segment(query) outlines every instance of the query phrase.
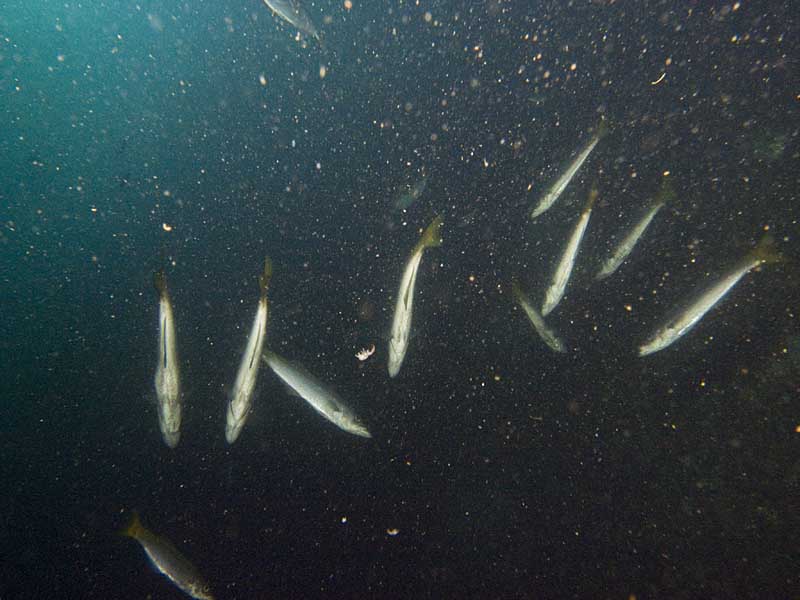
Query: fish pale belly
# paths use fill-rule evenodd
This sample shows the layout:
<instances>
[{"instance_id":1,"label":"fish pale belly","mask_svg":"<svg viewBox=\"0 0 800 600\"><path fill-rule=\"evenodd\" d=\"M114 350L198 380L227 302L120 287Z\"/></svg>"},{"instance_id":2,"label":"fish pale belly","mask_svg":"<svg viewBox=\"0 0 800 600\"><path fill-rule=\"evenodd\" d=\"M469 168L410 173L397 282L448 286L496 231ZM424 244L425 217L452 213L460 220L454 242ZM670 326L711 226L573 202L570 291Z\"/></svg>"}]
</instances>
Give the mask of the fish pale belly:
<instances>
[{"instance_id":1,"label":"fish pale belly","mask_svg":"<svg viewBox=\"0 0 800 600\"><path fill-rule=\"evenodd\" d=\"M200 600L214 600L209 586L203 579L194 567L173 545L156 537L146 542L139 540L154 567L177 587L191 597Z\"/></svg>"},{"instance_id":2,"label":"fish pale belly","mask_svg":"<svg viewBox=\"0 0 800 600\"><path fill-rule=\"evenodd\" d=\"M241 402L231 401L226 412L226 427L225 432L227 444L233 444L240 434L243 428L251 408L250 402Z\"/></svg>"},{"instance_id":3,"label":"fish pale belly","mask_svg":"<svg viewBox=\"0 0 800 600\"><path fill-rule=\"evenodd\" d=\"M226 413L226 440L230 445L237 439L244 426L252 406L252 399L255 388L260 363L257 359L253 362L247 357L251 355L247 353L242 361L250 361L253 366L248 368L247 364L243 362L234 387L234 393L228 405ZM250 354L254 356L260 355L260 348Z\"/></svg>"},{"instance_id":4,"label":"fish pale belly","mask_svg":"<svg viewBox=\"0 0 800 600\"><path fill-rule=\"evenodd\" d=\"M156 375L156 389L158 401L158 408L159 424L163 439L170 448L176 448L180 437L181 413L180 394L177 374L169 369L158 368Z\"/></svg>"},{"instance_id":5,"label":"fish pale belly","mask_svg":"<svg viewBox=\"0 0 800 600\"><path fill-rule=\"evenodd\" d=\"M388 370L389 376L393 378L396 377L400 370L405 354L405 347L397 348L394 342L390 340L390 349L388 365Z\"/></svg>"}]
</instances>

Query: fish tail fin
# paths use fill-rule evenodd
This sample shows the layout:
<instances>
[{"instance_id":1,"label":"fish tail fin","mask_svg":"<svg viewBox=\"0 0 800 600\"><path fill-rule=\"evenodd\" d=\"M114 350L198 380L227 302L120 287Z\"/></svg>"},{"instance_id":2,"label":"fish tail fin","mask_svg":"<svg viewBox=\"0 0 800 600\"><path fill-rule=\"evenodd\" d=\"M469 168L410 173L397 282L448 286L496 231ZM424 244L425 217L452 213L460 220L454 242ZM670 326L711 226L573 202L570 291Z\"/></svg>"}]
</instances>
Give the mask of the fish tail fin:
<instances>
[{"instance_id":1,"label":"fish tail fin","mask_svg":"<svg viewBox=\"0 0 800 600\"><path fill-rule=\"evenodd\" d=\"M770 234L765 234L759 241L756 246L751 252L752 257L757 260L762 264L772 264L782 262L784 259L783 255L777 250L775 239Z\"/></svg>"},{"instance_id":2,"label":"fish tail fin","mask_svg":"<svg viewBox=\"0 0 800 600\"><path fill-rule=\"evenodd\" d=\"M598 140L604 138L610 131L610 126L608 118L602 115L600 122L597 127L595 134Z\"/></svg>"},{"instance_id":3,"label":"fish tail fin","mask_svg":"<svg viewBox=\"0 0 800 600\"><path fill-rule=\"evenodd\" d=\"M140 539L144 533L145 529L141 522L138 511L133 510L131 519L128 525L120 531L120 535L136 539Z\"/></svg>"},{"instance_id":4,"label":"fish tail fin","mask_svg":"<svg viewBox=\"0 0 800 600\"><path fill-rule=\"evenodd\" d=\"M521 301L524 297L524 293L516 278L513 278L511 284L512 293L517 302Z\"/></svg>"},{"instance_id":5,"label":"fish tail fin","mask_svg":"<svg viewBox=\"0 0 800 600\"><path fill-rule=\"evenodd\" d=\"M442 223L442 218L440 214L433 220L423 233L418 244L418 248L421 249L437 247L441 246L442 242L440 231Z\"/></svg>"},{"instance_id":6,"label":"fish tail fin","mask_svg":"<svg viewBox=\"0 0 800 600\"><path fill-rule=\"evenodd\" d=\"M589 193L586 203L584 207L584 212L592 209L597 200L599 196L599 192L597 182L595 181L592 186Z\"/></svg>"},{"instance_id":7,"label":"fish tail fin","mask_svg":"<svg viewBox=\"0 0 800 600\"><path fill-rule=\"evenodd\" d=\"M271 280L273 269L272 263L269 257L265 257L264 268L263 272L259 275L259 284L261 292L261 296L265 297L267 292L270 280Z\"/></svg>"},{"instance_id":8,"label":"fish tail fin","mask_svg":"<svg viewBox=\"0 0 800 600\"><path fill-rule=\"evenodd\" d=\"M656 197L656 204L663 205L668 205L673 204L676 198L676 195L672 181L669 175L669 171L665 171L662 180L661 185Z\"/></svg>"},{"instance_id":9,"label":"fish tail fin","mask_svg":"<svg viewBox=\"0 0 800 600\"><path fill-rule=\"evenodd\" d=\"M153 280L154 286L160 296L164 296L167 292L167 286L166 275L163 268L155 272Z\"/></svg>"}]
</instances>

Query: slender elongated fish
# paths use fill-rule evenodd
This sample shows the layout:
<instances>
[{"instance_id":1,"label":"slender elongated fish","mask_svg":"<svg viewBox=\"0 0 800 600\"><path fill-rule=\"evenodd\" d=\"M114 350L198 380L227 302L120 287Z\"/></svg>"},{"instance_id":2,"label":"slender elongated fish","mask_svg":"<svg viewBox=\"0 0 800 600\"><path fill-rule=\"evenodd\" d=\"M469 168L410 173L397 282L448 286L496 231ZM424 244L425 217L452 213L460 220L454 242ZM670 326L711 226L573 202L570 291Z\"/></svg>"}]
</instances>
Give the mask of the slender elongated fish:
<instances>
[{"instance_id":1,"label":"slender elongated fish","mask_svg":"<svg viewBox=\"0 0 800 600\"><path fill-rule=\"evenodd\" d=\"M301 32L313 38L319 42L320 38L318 31L308 14L302 7L298 0L264 0L265 5L274 13L279 17L292 25Z\"/></svg>"},{"instance_id":2,"label":"slender elongated fish","mask_svg":"<svg viewBox=\"0 0 800 600\"><path fill-rule=\"evenodd\" d=\"M306 401L319 413L342 430L363 437L370 438L371 434L354 413L349 409L332 389L322 383L300 366L290 362L267 349L263 359L285 384Z\"/></svg>"},{"instance_id":3,"label":"slender elongated fish","mask_svg":"<svg viewBox=\"0 0 800 600\"><path fill-rule=\"evenodd\" d=\"M442 220L441 216L437 216L425 230L413 250L404 270L397 297L389 344L388 370L390 377L395 377L399 372L407 350L411 325L415 284L420 263L425 249L442 245L440 231Z\"/></svg>"},{"instance_id":4,"label":"slender elongated fish","mask_svg":"<svg viewBox=\"0 0 800 600\"><path fill-rule=\"evenodd\" d=\"M557 305L563 297L565 289L571 275L579 248L590 218L593 206L598 196L597 187L593 187L572 233L557 265L550 285L546 291L545 298L542 309L542 316L547 316Z\"/></svg>"},{"instance_id":5,"label":"slender elongated fish","mask_svg":"<svg viewBox=\"0 0 800 600\"><path fill-rule=\"evenodd\" d=\"M159 424L164 442L171 448L175 448L179 442L182 411L174 317L164 271L160 270L154 274L154 284L159 296L159 358L155 376L155 383Z\"/></svg>"},{"instance_id":6,"label":"slender elongated fish","mask_svg":"<svg viewBox=\"0 0 800 600\"><path fill-rule=\"evenodd\" d=\"M605 120L602 120L595 133L586 145L567 168L541 198L539 202L531 212L531 219L535 219L549 209L561 195L586 161L600 140L606 133L608 128Z\"/></svg>"},{"instance_id":7,"label":"slender elongated fish","mask_svg":"<svg viewBox=\"0 0 800 600\"><path fill-rule=\"evenodd\" d=\"M566 347L564 343L546 323L542 317L523 292L515 280L512 284L512 291L515 298L525 312L538 335L553 351L561 353L566 352Z\"/></svg>"},{"instance_id":8,"label":"slender elongated fish","mask_svg":"<svg viewBox=\"0 0 800 600\"><path fill-rule=\"evenodd\" d=\"M669 180L665 178L656 199L636 223L617 245L609 256L603 263L600 270L596 276L596 280L604 279L614 273L628 257L656 215L665 205L674 200L675 195Z\"/></svg>"},{"instance_id":9,"label":"slender elongated fish","mask_svg":"<svg viewBox=\"0 0 800 600\"><path fill-rule=\"evenodd\" d=\"M213 596L209 586L196 569L174 546L170 541L152 532L144 527L141 522L138 513L134 512L129 526L122 531L122 535L135 539L142 547L156 570L168 578L172 583L189 596L198 600L213 600Z\"/></svg>"},{"instance_id":10,"label":"slender elongated fish","mask_svg":"<svg viewBox=\"0 0 800 600\"><path fill-rule=\"evenodd\" d=\"M272 272L272 266L270 260L266 257L263 272L259 277L260 296L255 317L248 340L246 348L240 364L226 413L226 439L229 444L233 443L239 435L251 410L254 392L261 363L260 359L266 336L268 317L268 310L267 291Z\"/></svg>"},{"instance_id":11,"label":"slender elongated fish","mask_svg":"<svg viewBox=\"0 0 800 600\"><path fill-rule=\"evenodd\" d=\"M774 248L773 242L770 237L766 236L749 253L713 284L700 294L683 310L657 330L646 342L639 347L639 355L644 356L657 352L669 346L684 335L700 321L704 315L723 299L728 292L749 272L756 267L765 264L779 262L781 258Z\"/></svg>"}]
</instances>

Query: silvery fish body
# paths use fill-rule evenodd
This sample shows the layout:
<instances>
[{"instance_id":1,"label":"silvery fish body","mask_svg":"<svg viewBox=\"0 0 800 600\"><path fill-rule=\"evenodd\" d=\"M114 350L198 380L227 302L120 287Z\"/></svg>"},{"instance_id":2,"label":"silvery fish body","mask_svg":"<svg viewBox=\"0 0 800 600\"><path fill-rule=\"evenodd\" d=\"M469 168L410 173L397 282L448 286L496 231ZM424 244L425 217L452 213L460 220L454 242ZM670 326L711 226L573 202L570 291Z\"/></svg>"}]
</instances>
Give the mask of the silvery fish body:
<instances>
[{"instance_id":1,"label":"silvery fish body","mask_svg":"<svg viewBox=\"0 0 800 600\"><path fill-rule=\"evenodd\" d=\"M272 352L266 351L264 360L280 379L318 412L342 430L363 437L371 437L370 433L353 412L349 409L332 389L322 383L304 369Z\"/></svg>"},{"instance_id":2,"label":"silvery fish body","mask_svg":"<svg viewBox=\"0 0 800 600\"><path fill-rule=\"evenodd\" d=\"M593 205L597 197L597 189L591 189L589 200L583 210L575 226L554 272L551 283L546 291L545 298L541 312L543 317L547 316L557 305L562 299L574 266L575 260L578 252L591 215Z\"/></svg>"},{"instance_id":3,"label":"silvery fish body","mask_svg":"<svg viewBox=\"0 0 800 600\"><path fill-rule=\"evenodd\" d=\"M603 279L614 273L628 257L658 212L665 205L662 203L656 203L648 209L644 215L637 222L614 249L611 254L604 262L595 279Z\"/></svg>"},{"instance_id":4,"label":"silvery fish body","mask_svg":"<svg viewBox=\"0 0 800 600\"><path fill-rule=\"evenodd\" d=\"M167 288L166 277L163 270L156 273L154 277L154 283L159 295L159 357L154 381L156 390L159 425L165 443L171 448L175 448L179 442L182 413L182 408L179 371L175 333L175 325L171 301Z\"/></svg>"},{"instance_id":5,"label":"silvery fish body","mask_svg":"<svg viewBox=\"0 0 800 600\"><path fill-rule=\"evenodd\" d=\"M319 41L319 33L310 17L297 0L264 0L264 2L275 14L295 27L301 32Z\"/></svg>"},{"instance_id":6,"label":"silvery fish body","mask_svg":"<svg viewBox=\"0 0 800 600\"><path fill-rule=\"evenodd\" d=\"M543 318L535 308L516 283L513 286L513 292L516 299L525 312L533 327L539 336L546 344L550 348L554 351L560 353L564 353L567 349L564 343L556 334L545 322Z\"/></svg>"},{"instance_id":7,"label":"silvery fish body","mask_svg":"<svg viewBox=\"0 0 800 600\"><path fill-rule=\"evenodd\" d=\"M536 206L531 212L531 220L536 218L551 208L564 191L586 161L598 143L605 133L606 128L603 122L596 133L549 189L544 194Z\"/></svg>"},{"instance_id":8,"label":"silvery fish body","mask_svg":"<svg viewBox=\"0 0 800 600\"><path fill-rule=\"evenodd\" d=\"M761 263L760 259L750 258L743 261L704 291L683 310L657 330L639 349L639 356L645 356L657 352L671 345L696 325L708 311L712 309L749 271Z\"/></svg>"},{"instance_id":9,"label":"silvery fish body","mask_svg":"<svg viewBox=\"0 0 800 600\"><path fill-rule=\"evenodd\" d=\"M177 587L192 598L199 600L214 600L210 588L198 571L186 557L181 554L169 540L152 532L143 526L139 518L138 514L134 513L131 523L121 534L132 538L139 542L154 567Z\"/></svg>"},{"instance_id":10,"label":"silvery fish body","mask_svg":"<svg viewBox=\"0 0 800 600\"><path fill-rule=\"evenodd\" d=\"M229 444L233 443L238 437L252 408L253 397L261 363L261 356L265 342L268 317L267 289L271 275L271 262L266 258L264 271L259 278L260 296L255 318L253 322L245 351L240 364L226 413L226 439Z\"/></svg>"},{"instance_id":11,"label":"silvery fish body","mask_svg":"<svg viewBox=\"0 0 800 600\"><path fill-rule=\"evenodd\" d=\"M412 252L404 270L401 280L396 301L389 343L388 374L394 378L400 371L408 346L412 319L415 284L421 259L426 248L438 246L441 244L440 229L442 221L441 217L437 217L426 229Z\"/></svg>"}]
</instances>

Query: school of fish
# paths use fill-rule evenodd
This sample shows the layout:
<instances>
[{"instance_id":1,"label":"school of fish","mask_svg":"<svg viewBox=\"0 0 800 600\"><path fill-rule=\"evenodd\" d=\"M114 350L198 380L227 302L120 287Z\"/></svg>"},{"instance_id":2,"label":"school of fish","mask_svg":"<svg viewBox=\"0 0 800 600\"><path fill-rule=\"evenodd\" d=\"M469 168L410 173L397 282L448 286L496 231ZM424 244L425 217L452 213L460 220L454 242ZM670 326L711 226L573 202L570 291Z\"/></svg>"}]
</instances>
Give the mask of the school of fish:
<instances>
[{"instance_id":1,"label":"school of fish","mask_svg":"<svg viewBox=\"0 0 800 600\"><path fill-rule=\"evenodd\" d=\"M342 431L363 438L372 438L367 425L331 387L299 364L287 360L270 349L267 339L270 312L268 293L273 273L272 263L267 257L258 278L259 291L254 318L226 405L225 418L225 440L232 445L242 434L256 398L262 361L293 395L299 397L321 416ZM782 260L770 238L764 237L755 247L709 284L701 286L667 319L639 344L637 354L642 357L661 351L675 343L699 323L747 274L763 265ZM511 284L512 295L541 341L554 353L569 353L569 344L546 320L565 298L594 208L600 194L595 183L568 236L544 291L541 309L525 292L516 277ZM154 380L159 430L165 445L176 449L181 437L183 403L174 311L164 269L154 274L154 285L158 294L158 358ZM441 246L443 218L437 215L424 229L410 253L400 274L389 338L386 348L386 367L389 380L398 377L409 350L416 285L425 251ZM137 541L156 570L187 595L200 600L213 600L211 588L195 567L169 540L146 529L134 511L130 525L120 533ZM609 278L629 260L637 245L662 209L674 204L675 194L668 176L664 176L659 191L634 222L620 235L594 276L595 282ZM530 219L535 221L551 210L590 160L595 150L608 132L606 121L602 120L593 133L529 211ZM318 29L298 0L264 0L265 5L278 17L295 28L302 36L322 42ZM416 180L403 186L393 203L394 210L406 213L427 188L430 176L424 173ZM359 361L366 361L375 351L374 345L355 354Z\"/></svg>"}]
</instances>

